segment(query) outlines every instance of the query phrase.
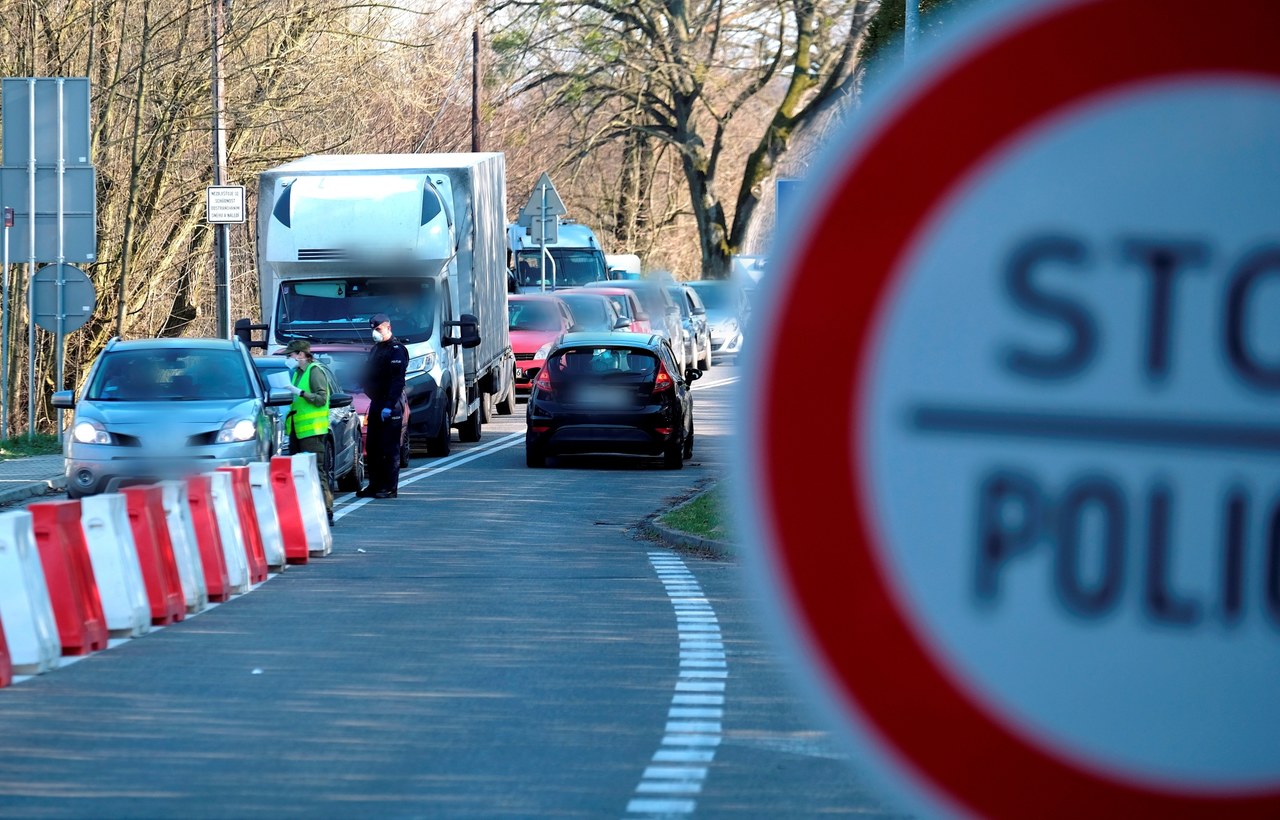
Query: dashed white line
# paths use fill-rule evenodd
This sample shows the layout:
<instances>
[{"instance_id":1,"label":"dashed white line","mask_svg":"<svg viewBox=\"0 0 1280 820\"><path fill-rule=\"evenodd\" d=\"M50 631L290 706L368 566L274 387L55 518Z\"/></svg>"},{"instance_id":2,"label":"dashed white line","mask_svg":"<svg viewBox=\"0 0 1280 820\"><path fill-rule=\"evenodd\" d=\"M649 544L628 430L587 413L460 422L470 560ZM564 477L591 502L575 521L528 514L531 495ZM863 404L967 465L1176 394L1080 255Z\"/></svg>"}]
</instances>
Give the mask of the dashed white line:
<instances>
[{"instance_id":1,"label":"dashed white line","mask_svg":"<svg viewBox=\"0 0 1280 820\"><path fill-rule=\"evenodd\" d=\"M628 816L664 816L693 814L697 802L685 796L700 794L716 749L721 744L725 681L728 671L718 620L698 581L680 558L664 553L650 553L649 560L663 585L677 618L680 664L661 746L651 758L655 764L646 768L626 811ZM655 795L671 796L660 800Z\"/></svg>"}]
</instances>

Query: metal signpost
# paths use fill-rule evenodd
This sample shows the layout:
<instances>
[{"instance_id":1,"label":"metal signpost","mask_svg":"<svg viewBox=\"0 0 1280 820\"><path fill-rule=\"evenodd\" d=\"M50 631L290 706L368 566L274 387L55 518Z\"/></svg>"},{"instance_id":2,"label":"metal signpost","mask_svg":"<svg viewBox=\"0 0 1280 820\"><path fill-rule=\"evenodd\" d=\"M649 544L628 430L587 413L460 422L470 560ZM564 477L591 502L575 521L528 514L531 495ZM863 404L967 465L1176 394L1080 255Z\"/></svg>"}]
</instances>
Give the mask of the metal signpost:
<instances>
[{"instance_id":1,"label":"metal signpost","mask_svg":"<svg viewBox=\"0 0 1280 820\"><path fill-rule=\"evenodd\" d=\"M90 161L89 84L87 78L58 78L4 78L0 87L0 122L3 128L3 166L0 170L0 194L15 208L16 256L28 260L27 316L34 317L34 283L39 262L53 263L55 298L52 331L55 335L55 388L64 387L65 295L64 273L71 262L96 262L96 204L95 171ZM28 326L28 436L34 436L36 405L36 353L35 321Z\"/></svg>"},{"instance_id":2,"label":"metal signpost","mask_svg":"<svg viewBox=\"0 0 1280 820\"><path fill-rule=\"evenodd\" d=\"M5 206L3 210L3 294L0 303L0 439L9 437L9 328L10 262L10 232L15 220L14 208Z\"/></svg>"},{"instance_id":3,"label":"metal signpost","mask_svg":"<svg viewBox=\"0 0 1280 820\"><path fill-rule=\"evenodd\" d=\"M518 217L518 223L527 230L530 236L537 238L541 253L541 290L546 291L546 272L548 268L549 255L546 249L547 245L558 241L558 227L560 217L567 214L567 209L551 181L548 174L544 172L535 186L533 192ZM555 276L554 259L549 263L552 271L552 289L555 290Z\"/></svg>"},{"instance_id":4,"label":"metal signpost","mask_svg":"<svg viewBox=\"0 0 1280 820\"><path fill-rule=\"evenodd\" d=\"M1198 0L1016 0L952 20L930 59L916 61L852 122L818 174L776 276L766 277L749 369L760 384L846 382L832 393L830 437L818 449L796 446L794 396L786 390L744 390L737 522L774 628L809 694L868 767L920 814L974 817L1280 817L1280 713L1275 703L1280 670L1280 424L1280 335L1273 320L1280 297L1280 49L1280 5L1270 0L1221 0L1207 18Z\"/></svg>"}]
</instances>

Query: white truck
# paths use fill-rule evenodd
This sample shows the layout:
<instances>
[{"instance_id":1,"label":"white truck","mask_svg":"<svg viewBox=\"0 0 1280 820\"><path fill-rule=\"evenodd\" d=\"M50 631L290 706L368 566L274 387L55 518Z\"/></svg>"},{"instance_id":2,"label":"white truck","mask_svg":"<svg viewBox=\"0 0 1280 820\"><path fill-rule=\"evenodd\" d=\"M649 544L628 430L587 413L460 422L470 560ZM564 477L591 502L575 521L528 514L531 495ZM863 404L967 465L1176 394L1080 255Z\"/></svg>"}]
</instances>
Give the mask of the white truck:
<instances>
[{"instance_id":1,"label":"white truck","mask_svg":"<svg viewBox=\"0 0 1280 820\"><path fill-rule=\"evenodd\" d=\"M462 441L478 441L492 405L501 415L515 412L514 357L508 336L504 157L501 153L384 155L312 155L261 173L259 180L257 252L262 312L269 345L283 346L293 339L305 339L330 351L350 345L353 356L370 345L369 319L378 312L390 316L394 335L406 345L410 358L406 382L411 437L425 439L429 454L447 454L454 426Z\"/></svg>"},{"instance_id":2,"label":"white truck","mask_svg":"<svg viewBox=\"0 0 1280 820\"><path fill-rule=\"evenodd\" d=\"M545 258L536 236L531 237L524 227L514 223L508 226L508 245L512 256L515 284L521 293L576 287L596 281L608 280L609 273L604 254L596 237L588 226L566 219L559 225L557 242L547 243Z\"/></svg>"}]
</instances>

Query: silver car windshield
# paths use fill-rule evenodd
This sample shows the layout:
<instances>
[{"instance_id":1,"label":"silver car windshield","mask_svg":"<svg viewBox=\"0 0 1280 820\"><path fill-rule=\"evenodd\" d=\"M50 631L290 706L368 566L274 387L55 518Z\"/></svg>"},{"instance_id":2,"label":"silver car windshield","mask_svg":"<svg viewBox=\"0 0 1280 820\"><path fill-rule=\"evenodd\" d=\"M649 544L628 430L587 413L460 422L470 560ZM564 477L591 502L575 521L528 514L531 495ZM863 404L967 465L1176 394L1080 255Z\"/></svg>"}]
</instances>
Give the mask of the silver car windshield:
<instances>
[{"instance_id":1,"label":"silver car windshield","mask_svg":"<svg viewBox=\"0 0 1280 820\"><path fill-rule=\"evenodd\" d=\"M93 401L188 401L246 399L253 396L242 354L234 350L187 348L155 348L139 350L122 350L105 353L84 398Z\"/></svg>"}]
</instances>

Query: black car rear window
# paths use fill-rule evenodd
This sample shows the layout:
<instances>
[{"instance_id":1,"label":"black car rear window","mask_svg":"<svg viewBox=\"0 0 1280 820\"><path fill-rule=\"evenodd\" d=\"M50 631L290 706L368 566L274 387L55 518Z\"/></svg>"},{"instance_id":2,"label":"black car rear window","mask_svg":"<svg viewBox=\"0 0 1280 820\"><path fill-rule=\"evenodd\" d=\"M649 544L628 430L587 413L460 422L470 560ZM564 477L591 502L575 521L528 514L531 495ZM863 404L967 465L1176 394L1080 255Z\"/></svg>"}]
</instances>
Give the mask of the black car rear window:
<instances>
[{"instance_id":1,"label":"black car rear window","mask_svg":"<svg viewBox=\"0 0 1280 820\"><path fill-rule=\"evenodd\" d=\"M562 378L597 378L640 382L654 380L658 367L658 360L652 352L640 349L609 347L581 347L563 349L552 356L546 366L553 382Z\"/></svg>"}]
</instances>

